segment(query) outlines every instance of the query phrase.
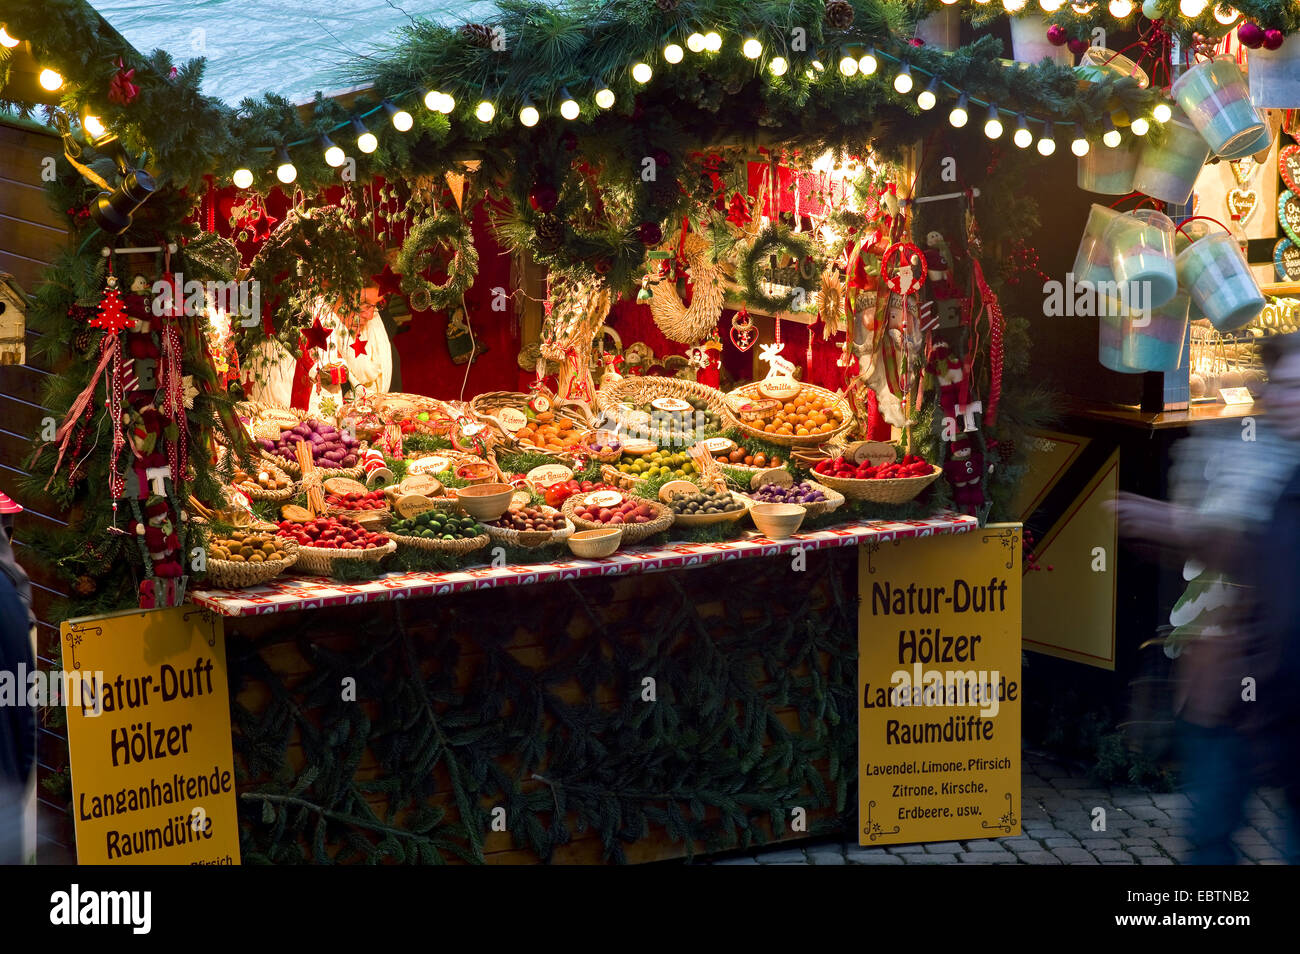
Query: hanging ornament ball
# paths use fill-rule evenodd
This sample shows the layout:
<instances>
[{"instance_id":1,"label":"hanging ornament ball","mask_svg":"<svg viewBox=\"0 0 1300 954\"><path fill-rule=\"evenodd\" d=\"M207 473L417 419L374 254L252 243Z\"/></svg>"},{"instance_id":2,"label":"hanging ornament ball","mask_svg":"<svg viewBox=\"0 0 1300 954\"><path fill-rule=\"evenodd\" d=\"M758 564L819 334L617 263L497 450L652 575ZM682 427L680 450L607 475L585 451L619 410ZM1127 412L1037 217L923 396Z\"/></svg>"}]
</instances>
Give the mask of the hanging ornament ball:
<instances>
[{"instance_id":1,"label":"hanging ornament ball","mask_svg":"<svg viewBox=\"0 0 1300 954\"><path fill-rule=\"evenodd\" d=\"M1284 35L1281 30L1275 29L1270 29L1264 32L1263 41L1263 47L1268 50L1273 51L1281 47L1284 40Z\"/></svg>"},{"instance_id":2,"label":"hanging ornament ball","mask_svg":"<svg viewBox=\"0 0 1300 954\"><path fill-rule=\"evenodd\" d=\"M1142 4L1142 13L1147 19L1155 21L1161 19L1159 8L1159 0L1145 0Z\"/></svg>"},{"instance_id":3,"label":"hanging ornament ball","mask_svg":"<svg viewBox=\"0 0 1300 954\"><path fill-rule=\"evenodd\" d=\"M529 203L533 210L544 213L548 213L554 210L558 201L558 194L555 188L549 184L538 183L533 186L529 193Z\"/></svg>"},{"instance_id":4,"label":"hanging ornament ball","mask_svg":"<svg viewBox=\"0 0 1300 954\"><path fill-rule=\"evenodd\" d=\"M1265 31L1252 21L1241 24L1237 31L1238 38L1242 45L1255 50L1264 44L1266 36Z\"/></svg>"},{"instance_id":5,"label":"hanging ornament ball","mask_svg":"<svg viewBox=\"0 0 1300 954\"><path fill-rule=\"evenodd\" d=\"M848 30L853 25L855 12L851 3L846 0L827 0L824 15L826 25L832 29L839 30Z\"/></svg>"},{"instance_id":6,"label":"hanging ornament ball","mask_svg":"<svg viewBox=\"0 0 1300 954\"><path fill-rule=\"evenodd\" d=\"M1072 55L1079 56L1086 52L1090 44L1086 39L1078 38L1074 38L1069 40L1067 45L1069 50Z\"/></svg>"},{"instance_id":7,"label":"hanging ornament ball","mask_svg":"<svg viewBox=\"0 0 1300 954\"><path fill-rule=\"evenodd\" d=\"M1067 43L1069 38L1067 32L1064 27L1059 24L1052 24L1047 31L1046 36L1050 44L1058 47L1063 46Z\"/></svg>"},{"instance_id":8,"label":"hanging ornament ball","mask_svg":"<svg viewBox=\"0 0 1300 954\"><path fill-rule=\"evenodd\" d=\"M642 244L648 246L652 246L660 244L663 239L663 235L661 227L657 223L647 221L640 224L637 229L637 235Z\"/></svg>"}]
</instances>

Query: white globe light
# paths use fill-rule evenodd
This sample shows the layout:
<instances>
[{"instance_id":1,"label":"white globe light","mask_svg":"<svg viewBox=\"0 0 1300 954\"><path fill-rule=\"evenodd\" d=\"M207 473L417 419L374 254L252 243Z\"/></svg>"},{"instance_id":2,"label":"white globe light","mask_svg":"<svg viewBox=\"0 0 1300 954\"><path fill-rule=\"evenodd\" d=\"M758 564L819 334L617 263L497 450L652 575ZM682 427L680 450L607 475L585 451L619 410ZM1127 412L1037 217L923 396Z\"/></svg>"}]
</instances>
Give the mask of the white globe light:
<instances>
[{"instance_id":1,"label":"white globe light","mask_svg":"<svg viewBox=\"0 0 1300 954\"><path fill-rule=\"evenodd\" d=\"M56 91L63 85L63 78L57 71L47 68L41 70L38 77L38 81L41 87L46 90L51 92Z\"/></svg>"},{"instance_id":2,"label":"white globe light","mask_svg":"<svg viewBox=\"0 0 1300 954\"><path fill-rule=\"evenodd\" d=\"M614 105L616 98L612 90L608 88L603 88L595 94L595 101L598 107L602 109L609 109Z\"/></svg>"},{"instance_id":3,"label":"white globe light","mask_svg":"<svg viewBox=\"0 0 1300 954\"><path fill-rule=\"evenodd\" d=\"M863 75L873 75L878 68L878 62L876 57L870 51L861 57L857 62L858 68Z\"/></svg>"},{"instance_id":4,"label":"white globe light","mask_svg":"<svg viewBox=\"0 0 1300 954\"><path fill-rule=\"evenodd\" d=\"M636 63L632 70L633 79L640 84L645 84L649 82L653 75L653 70L649 65L643 62Z\"/></svg>"},{"instance_id":5,"label":"white globe light","mask_svg":"<svg viewBox=\"0 0 1300 954\"><path fill-rule=\"evenodd\" d=\"M1181 13L1185 16L1191 18L1195 18L1200 16L1204 12L1208 5L1208 0L1180 0L1179 8Z\"/></svg>"},{"instance_id":6,"label":"white globe light","mask_svg":"<svg viewBox=\"0 0 1300 954\"><path fill-rule=\"evenodd\" d=\"M705 35L706 47L707 51L715 53L720 51L722 47L722 38L719 33L712 31Z\"/></svg>"},{"instance_id":7,"label":"white globe light","mask_svg":"<svg viewBox=\"0 0 1300 954\"><path fill-rule=\"evenodd\" d=\"M424 100L425 107L432 111L441 111L442 98L444 94L437 90L431 90L426 93Z\"/></svg>"},{"instance_id":8,"label":"white globe light","mask_svg":"<svg viewBox=\"0 0 1300 954\"><path fill-rule=\"evenodd\" d=\"M289 184L295 181L297 176L297 171L295 166L290 162L283 162L277 167L276 174L278 180L282 183Z\"/></svg>"},{"instance_id":9,"label":"white globe light","mask_svg":"<svg viewBox=\"0 0 1300 954\"><path fill-rule=\"evenodd\" d=\"M934 92L929 89L925 89L918 94L917 101L919 108L925 111L933 109L937 102L937 98Z\"/></svg>"},{"instance_id":10,"label":"white globe light","mask_svg":"<svg viewBox=\"0 0 1300 954\"><path fill-rule=\"evenodd\" d=\"M1090 145L1086 139L1081 137L1076 137L1071 144L1071 149L1074 155L1081 157L1087 155L1090 150Z\"/></svg>"},{"instance_id":11,"label":"white globe light","mask_svg":"<svg viewBox=\"0 0 1300 954\"><path fill-rule=\"evenodd\" d=\"M675 43L671 43L664 47L663 56L669 63L674 64L680 63L684 57L684 51L682 47Z\"/></svg>"},{"instance_id":12,"label":"white globe light","mask_svg":"<svg viewBox=\"0 0 1300 954\"><path fill-rule=\"evenodd\" d=\"M1110 14L1117 19L1123 19L1130 15L1133 11L1133 5L1131 0L1110 0L1108 7Z\"/></svg>"},{"instance_id":13,"label":"white globe light","mask_svg":"<svg viewBox=\"0 0 1300 954\"><path fill-rule=\"evenodd\" d=\"M757 38L750 38L745 40L742 46L742 52L745 57L751 59L758 59L762 54L762 44Z\"/></svg>"},{"instance_id":14,"label":"white globe light","mask_svg":"<svg viewBox=\"0 0 1300 954\"><path fill-rule=\"evenodd\" d=\"M367 131L359 135L357 139L357 149L363 153L368 154L376 151L378 144L377 138L374 134Z\"/></svg>"},{"instance_id":15,"label":"white globe light","mask_svg":"<svg viewBox=\"0 0 1300 954\"><path fill-rule=\"evenodd\" d=\"M580 106L576 101L570 98L563 101L560 106L560 112L563 118L571 121L577 119L580 114Z\"/></svg>"},{"instance_id":16,"label":"white globe light","mask_svg":"<svg viewBox=\"0 0 1300 954\"><path fill-rule=\"evenodd\" d=\"M232 182L236 188L243 189L248 189L253 183L254 178L251 170L244 168L236 169L232 176Z\"/></svg>"},{"instance_id":17,"label":"white globe light","mask_svg":"<svg viewBox=\"0 0 1300 954\"><path fill-rule=\"evenodd\" d=\"M1153 118L1158 122L1163 124L1169 121L1172 117L1172 109L1168 103L1163 102L1156 105L1153 110Z\"/></svg>"},{"instance_id":18,"label":"white globe light","mask_svg":"<svg viewBox=\"0 0 1300 954\"><path fill-rule=\"evenodd\" d=\"M476 106L475 115L480 122L487 123L491 122L495 116L496 111L494 104L487 100L483 100Z\"/></svg>"},{"instance_id":19,"label":"white globe light","mask_svg":"<svg viewBox=\"0 0 1300 954\"><path fill-rule=\"evenodd\" d=\"M87 135L94 139L98 139L104 136L106 132L106 128L98 116L88 115L83 119L82 125Z\"/></svg>"},{"instance_id":20,"label":"white globe light","mask_svg":"<svg viewBox=\"0 0 1300 954\"><path fill-rule=\"evenodd\" d=\"M1029 129L1023 127L1017 129L1013 137L1014 144L1019 148L1024 149L1029 147L1033 141L1033 136Z\"/></svg>"},{"instance_id":21,"label":"white globe light","mask_svg":"<svg viewBox=\"0 0 1300 954\"><path fill-rule=\"evenodd\" d=\"M404 110L399 110L392 115L391 120L394 128L401 132L408 132L413 126L413 118L411 114Z\"/></svg>"},{"instance_id":22,"label":"white globe light","mask_svg":"<svg viewBox=\"0 0 1300 954\"><path fill-rule=\"evenodd\" d=\"M11 49L17 46L20 41L8 33L4 27L0 27L0 46Z\"/></svg>"},{"instance_id":23,"label":"white globe light","mask_svg":"<svg viewBox=\"0 0 1300 954\"><path fill-rule=\"evenodd\" d=\"M708 45L704 35L697 32L689 35L686 42L689 50L694 53L700 53L704 51Z\"/></svg>"},{"instance_id":24,"label":"white globe light","mask_svg":"<svg viewBox=\"0 0 1300 954\"><path fill-rule=\"evenodd\" d=\"M913 79L909 70L905 66L904 69L897 74L894 79L893 85L896 91L901 94L905 94L911 91L914 85Z\"/></svg>"},{"instance_id":25,"label":"white globe light","mask_svg":"<svg viewBox=\"0 0 1300 954\"><path fill-rule=\"evenodd\" d=\"M1004 9L1009 13L1015 13L1019 12L1025 8L1027 4L1027 0L1003 0Z\"/></svg>"},{"instance_id":26,"label":"white globe light","mask_svg":"<svg viewBox=\"0 0 1300 954\"><path fill-rule=\"evenodd\" d=\"M1227 4L1220 3L1216 5L1214 12L1214 18L1219 24L1227 26L1235 22L1241 15L1239 11Z\"/></svg>"},{"instance_id":27,"label":"white globe light","mask_svg":"<svg viewBox=\"0 0 1300 954\"><path fill-rule=\"evenodd\" d=\"M773 75L778 76L784 75L788 70L788 62L782 57L779 56L772 59L769 64L769 68Z\"/></svg>"},{"instance_id":28,"label":"white globe light","mask_svg":"<svg viewBox=\"0 0 1300 954\"><path fill-rule=\"evenodd\" d=\"M968 113L965 107L959 104L950 111L949 118L950 124L956 128L962 128L967 124L969 117Z\"/></svg>"},{"instance_id":29,"label":"white globe light","mask_svg":"<svg viewBox=\"0 0 1300 954\"><path fill-rule=\"evenodd\" d=\"M1055 152L1056 146L1054 139L1045 136L1037 141L1037 149L1040 154L1045 157L1051 156Z\"/></svg>"},{"instance_id":30,"label":"white globe light","mask_svg":"<svg viewBox=\"0 0 1300 954\"><path fill-rule=\"evenodd\" d=\"M859 66L859 61L851 56L844 56L839 63L839 70L845 76L853 76L858 72Z\"/></svg>"},{"instance_id":31,"label":"white globe light","mask_svg":"<svg viewBox=\"0 0 1300 954\"><path fill-rule=\"evenodd\" d=\"M530 104L521 108L519 115L520 123L527 127L533 127L537 125L540 120L540 112L536 107Z\"/></svg>"},{"instance_id":32,"label":"white globe light","mask_svg":"<svg viewBox=\"0 0 1300 954\"><path fill-rule=\"evenodd\" d=\"M1080 3L1076 2L1071 4L1072 10L1079 15L1086 15L1092 12L1096 7L1096 3Z\"/></svg>"},{"instance_id":33,"label":"white globe light","mask_svg":"<svg viewBox=\"0 0 1300 954\"><path fill-rule=\"evenodd\" d=\"M326 149L324 158L327 164L333 168L341 166L346 160L346 155L343 149L335 144Z\"/></svg>"},{"instance_id":34,"label":"white globe light","mask_svg":"<svg viewBox=\"0 0 1300 954\"><path fill-rule=\"evenodd\" d=\"M1102 140L1105 146L1109 148L1116 148L1121 144L1122 136L1118 130L1110 129L1103 134Z\"/></svg>"},{"instance_id":35,"label":"white globe light","mask_svg":"<svg viewBox=\"0 0 1300 954\"><path fill-rule=\"evenodd\" d=\"M1000 119L995 117L987 120L984 129L985 135L990 139L999 139L1004 130Z\"/></svg>"},{"instance_id":36,"label":"white globe light","mask_svg":"<svg viewBox=\"0 0 1300 954\"><path fill-rule=\"evenodd\" d=\"M1060 9L1064 4L1065 0L1039 0L1039 7L1045 12L1052 13Z\"/></svg>"},{"instance_id":37,"label":"white globe light","mask_svg":"<svg viewBox=\"0 0 1300 954\"><path fill-rule=\"evenodd\" d=\"M1139 117L1132 121L1130 128L1134 135L1139 136L1145 136L1149 130L1149 122L1145 118Z\"/></svg>"},{"instance_id":38,"label":"white globe light","mask_svg":"<svg viewBox=\"0 0 1300 954\"><path fill-rule=\"evenodd\" d=\"M454 110L456 106L456 100L451 94L440 94L441 98L438 106L437 111L445 115L451 114Z\"/></svg>"}]
</instances>

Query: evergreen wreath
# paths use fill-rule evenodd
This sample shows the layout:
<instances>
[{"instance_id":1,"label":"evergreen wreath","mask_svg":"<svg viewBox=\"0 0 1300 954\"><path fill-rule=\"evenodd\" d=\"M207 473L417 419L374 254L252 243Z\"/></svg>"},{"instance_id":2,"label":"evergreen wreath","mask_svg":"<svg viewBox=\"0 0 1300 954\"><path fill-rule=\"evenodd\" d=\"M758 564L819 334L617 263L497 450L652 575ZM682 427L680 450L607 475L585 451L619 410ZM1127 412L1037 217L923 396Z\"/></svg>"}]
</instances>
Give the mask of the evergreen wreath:
<instances>
[{"instance_id":1,"label":"evergreen wreath","mask_svg":"<svg viewBox=\"0 0 1300 954\"><path fill-rule=\"evenodd\" d=\"M402 289L410 294L422 293L428 300L430 310L444 311L456 306L473 282L478 270L478 257L469 223L456 212L445 211L423 220L410 231L396 259L396 269L402 276ZM424 259L433 246L440 243L450 244L456 249L447 265L447 279L442 285L426 279L422 274L429 266Z\"/></svg>"},{"instance_id":2,"label":"evergreen wreath","mask_svg":"<svg viewBox=\"0 0 1300 954\"><path fill-rule=\"evenodd\" d=\"M771 314L789 311L794 305L798 288L781 295L773 295L762 290L758 281L762 259L779 251L784 251L796 257L800 262L801 272L803 261L815 255L815 247L807 236L793 232L784 226L770 225L761 231L742 256L738 277L742 295L746 304L756 312ZM811 297L809 290L804 293Z\"/></svg>"}]
</instances>

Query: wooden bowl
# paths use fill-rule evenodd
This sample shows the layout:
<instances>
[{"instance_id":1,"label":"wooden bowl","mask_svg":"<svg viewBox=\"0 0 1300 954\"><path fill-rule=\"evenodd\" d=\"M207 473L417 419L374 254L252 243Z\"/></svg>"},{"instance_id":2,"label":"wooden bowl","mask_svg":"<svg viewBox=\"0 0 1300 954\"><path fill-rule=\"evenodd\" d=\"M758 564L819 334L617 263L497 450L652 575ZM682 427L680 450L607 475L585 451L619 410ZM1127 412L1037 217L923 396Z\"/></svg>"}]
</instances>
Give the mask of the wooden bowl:
<instances>
[{"instance_id":1,"label":"wooden bowl","mask_svg":"<svg viewBox=\"0 0 1300 954\"><path fill-rule=\"evenodd\" d=\"M482 521L494 520L502 516L510 506L514 488L506 484L496 483L482 483L454 490L455 495L462 508L470 515Z\"/></svg>"},{"instance_id":2,"label":"wooden bowl","mask_svg":"<svg viewBox=\"0 0 1300 954\"><path fill-rule=\"evenodd\" d=\"M468 481L472 485L486 484L495 480L497 475L489 463L466 463L457 468L455 473L458 478Z\"/></svg>"},{"instance_id":3,"label":"wooden bowl","mask_svg":"<svg viewBox=\"0 0 1300 954\"><path fill-rule=\"evenodd\" d=\"M616 551L621 543L623 530L620 525L601 529L587 530L574 533L566 540L570 549L579 558L596 559L608 557Z\"/></svg>"},{"instance_id":4,"label":"wooden bowl","mask_svg":"<svg viewBox=\"0 0 1300 954\"><path fill-rule=\"evenodd\" d=\"M775 540L789 537L796 533L805 518L806 510L802 505L792 504L755 503L749 510L754 523L760 532L769 539Z\"/></svg>"}]
</instances>

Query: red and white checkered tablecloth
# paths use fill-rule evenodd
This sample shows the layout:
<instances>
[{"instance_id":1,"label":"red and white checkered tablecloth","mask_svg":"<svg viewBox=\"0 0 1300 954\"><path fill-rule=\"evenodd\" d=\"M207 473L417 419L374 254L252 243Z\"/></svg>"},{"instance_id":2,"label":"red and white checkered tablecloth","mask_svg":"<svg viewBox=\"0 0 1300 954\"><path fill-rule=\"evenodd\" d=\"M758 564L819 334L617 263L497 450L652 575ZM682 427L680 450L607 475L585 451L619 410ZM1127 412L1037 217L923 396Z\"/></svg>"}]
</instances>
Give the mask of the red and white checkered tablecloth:
<instances>
[{"instance_id":1,"label":"red and white checkered tablecloth","mask_svg":"<svg viewBox=\"0 0 1300 954\"><path fill-rule=\"evenodd\" d=\"M221 615L236 617L287 612L350 604L445 595L470 590L571 580L591 576L611 576L661 571L713 564L728 560L776 556L793 552L964 532L977 528L976 517L944 512L925 519L855 523L800 534L775 542L752 530L740 539L714 543L681 543L658 547L631 547L602 560L574 559L536 564L495 567L485 565L447 572L420 571L390 574L375 580L346 585L325 577L287 575L257 587L191 591L190 600ZM480 552L490 561L491 549Z\"/></svg>"}]
</instances>

